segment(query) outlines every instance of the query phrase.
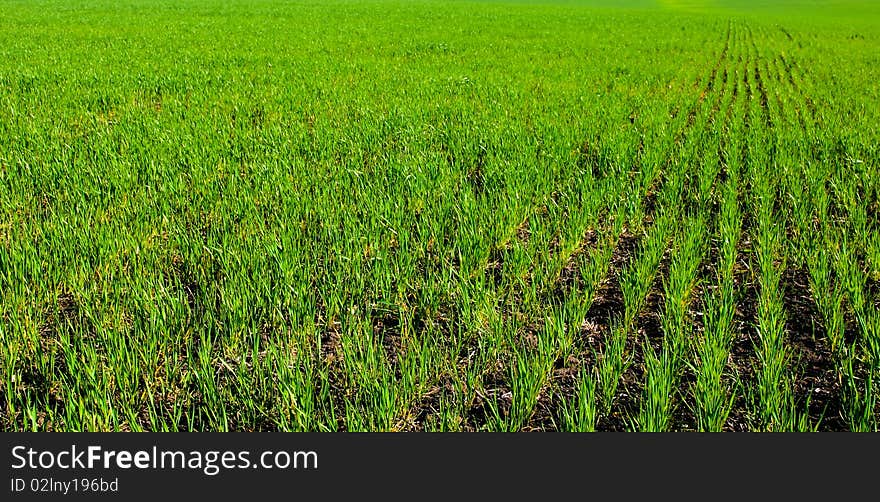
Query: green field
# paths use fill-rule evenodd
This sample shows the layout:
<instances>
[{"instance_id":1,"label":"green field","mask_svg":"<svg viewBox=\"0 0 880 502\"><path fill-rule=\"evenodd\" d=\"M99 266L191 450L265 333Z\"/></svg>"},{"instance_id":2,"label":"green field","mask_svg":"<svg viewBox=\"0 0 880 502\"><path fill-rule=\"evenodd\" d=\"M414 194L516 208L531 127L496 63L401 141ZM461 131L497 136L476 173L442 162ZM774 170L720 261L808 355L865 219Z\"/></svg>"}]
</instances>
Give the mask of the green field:
<instances>
[{"instance_id":1,"label":"green field","mask_svg":"<svg viewBox=\"0 0 880 502\"><path fill-rule=\"evenodd\" d=\"M0 430L687 431L879 430L880 411L880 5L870 1L491 1L139 0L0 1Z\"/></svg>"}]
</instances>

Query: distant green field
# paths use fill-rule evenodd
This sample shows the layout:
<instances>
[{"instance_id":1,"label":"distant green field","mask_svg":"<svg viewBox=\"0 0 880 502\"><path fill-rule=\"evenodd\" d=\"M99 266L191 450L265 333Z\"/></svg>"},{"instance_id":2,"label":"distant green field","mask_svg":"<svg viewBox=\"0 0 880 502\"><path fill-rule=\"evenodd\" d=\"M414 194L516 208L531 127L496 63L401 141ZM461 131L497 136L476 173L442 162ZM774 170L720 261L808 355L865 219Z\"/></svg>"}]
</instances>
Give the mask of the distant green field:
<instances>
[{"instance_id":1,"label":"distant green field","mask_svg":"<svg viewBox=\"0 0 880 502\"><path fill-rule=\"evenodd\" d=\"M620 431L843 430L880 430L880 7L869 1L486 1L81 0L72 2L0 0L0 430L13 430Z\"/></svg>"}]
</instances>

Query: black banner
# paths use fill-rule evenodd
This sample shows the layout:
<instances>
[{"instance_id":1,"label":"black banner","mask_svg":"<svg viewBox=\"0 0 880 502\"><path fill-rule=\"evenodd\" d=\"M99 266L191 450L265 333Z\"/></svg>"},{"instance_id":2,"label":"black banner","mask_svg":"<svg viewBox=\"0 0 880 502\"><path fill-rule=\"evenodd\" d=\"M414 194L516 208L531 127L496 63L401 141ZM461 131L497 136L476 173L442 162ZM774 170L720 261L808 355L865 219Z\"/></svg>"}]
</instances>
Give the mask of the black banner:
<instances>
[{"instance_id":1,"label":"black banner","mask_svg":"<svg viewBox=\"0 0 880 502\"><path fill-rule=\"evenodd\" d=\"M335 499L353 497L386 500L443 497L466 500L477 498L547 499L575 495L580 499L667 495L675 499L701 494L709 497L736 494L762 499L769 487L790 498L799 493L813 496L825 483L838 497L872 488L880 434L527 434L468 433L464 434L227 433L3 433L3 481L10 500L88 499L93 500L176 500L184 498L234 500L266 497Z\"/></svg>"}]
</instances>

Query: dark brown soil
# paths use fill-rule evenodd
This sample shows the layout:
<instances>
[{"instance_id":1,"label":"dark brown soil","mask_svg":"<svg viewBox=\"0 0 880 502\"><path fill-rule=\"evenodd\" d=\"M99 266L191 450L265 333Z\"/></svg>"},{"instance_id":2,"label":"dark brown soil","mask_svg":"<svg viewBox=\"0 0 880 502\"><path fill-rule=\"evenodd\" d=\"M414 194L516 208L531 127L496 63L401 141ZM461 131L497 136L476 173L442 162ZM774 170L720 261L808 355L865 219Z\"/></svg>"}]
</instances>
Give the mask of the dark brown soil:
<instances>
[{"instance_id":1,"label":"dark brown soil","mask_svg":"<svg viewBox=\"0 0 880 502\"><path fill-rule=\"evenodd\" d=\"M748 388L754 381L759 363L754 347L754 340L757 335L755 328L757 319L757 288L747 260L748 255L744 253L737 261L734 270L734 282L737 293L733 324L735 335L730 354L729 365L744 388ZM753 422L753 418L750 412L750 405L742 387L736 394L732 409L728 418L725 430L736 431L749 431ZM741 245L748 243L745 236Z\"/></svg>"},{"instance_id":2,"label":"dark brown soil","mask_svg":"<svg viewBox=\"0 0 880 502\"><path fill-rule=\"evenodd\" d=\"M584 253L588 253L596 247L599 238L596 230L591 228L585 232L584 237L579 248L568 257L566 264L562 269L549 291L543 296L543 301L547 303L562 302L570 292L580 287L582 282L580 270L577 265L579 259Z\"/></svg>"},{"instance_id":3,"label":"dark brown soil","mask_svg":"<svg viewBox=\"0 0 880 502\"><path fill-rule=\"evenodd\" d=\"M383 347L387 362L396 370L396 376L400 377L398 363L403 353L403 349L402 336L399 316L393 312L385 312L380 315L374 315L372 321L373 332L378 338Z\"/></svg>"},{"instance_id":4,"label":"dark brown soil","mask_svg":"<svg viewBox=\"0 0 880 502\"><path fill-rule=\"evenodd\" d=\"M795 364L795 378L793 383L796 401L800 409L804 409L809 401L808 411L811 423L819 423L819 429L823 431L844 431L849 430L842 415L842 410L840 382L835 358L825 334L825 328L809 288L808 275L804 270L788 268L783 275L781 284L784 289L784 302L787 318L786 329Z\"/></svg>"},{"instance_id":5,"label":"dark brown soil","mask_svg":"<svg viewBox=\"0 0 880 502\"><path fill-rule=\"evenodd\" d=\"M508 365L506 361L498 360L490 370L488 374L483 377L483 390L476 389L476 398L466 413L465 420L465 430L474 431L483 430L490 421L494 420L493 412L490 403L495 405L501 418L509 415L512 403L512 392L508 380Z\"/></svg>"},{"instance_id":6,"label":"dark brown soil","mask_svg":"<svg viewBox=\"0 0 880 502\"><path fill-rule=\"evenodd\" d=\"M663 349L664 337L661 322L661 315L664 299L663 284L669 273L670 257L668 249L662 259L642 309L636 321L635 331L638 335L628 337L626 344L626 353L632 355L631 363L623 373L611 412L611 416L599 421L602 430L622 431L631 429L630 418L638 415L646 375L645 354L645 343L649 343L654 352L658 355Z\"/></svg>"},{"instance_id":7,"label":"dark brown soil","mask_svg":"<svg viewBox=\"0 0 880 502\"><path fill-rule=\"evenodd\" d=\"M618 279L618 273L630 262L641 238L624 229L612 253L609 270L606 278L600 283L584 322L607 327L611 324L609 320L622 316L624 309L624 303L623 296Z\"/></svg>"}]
</instances>

